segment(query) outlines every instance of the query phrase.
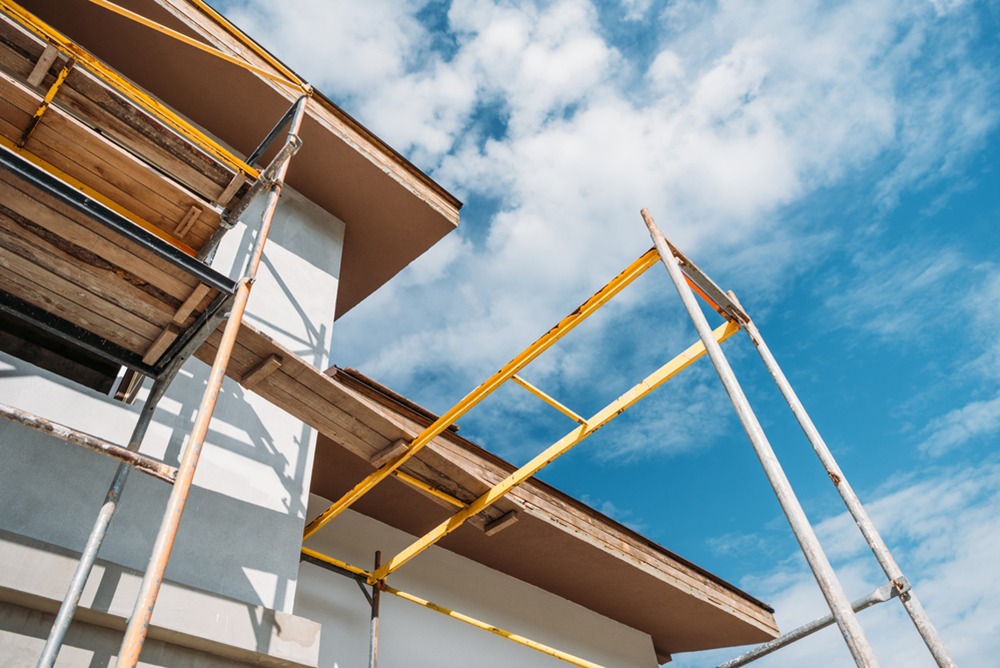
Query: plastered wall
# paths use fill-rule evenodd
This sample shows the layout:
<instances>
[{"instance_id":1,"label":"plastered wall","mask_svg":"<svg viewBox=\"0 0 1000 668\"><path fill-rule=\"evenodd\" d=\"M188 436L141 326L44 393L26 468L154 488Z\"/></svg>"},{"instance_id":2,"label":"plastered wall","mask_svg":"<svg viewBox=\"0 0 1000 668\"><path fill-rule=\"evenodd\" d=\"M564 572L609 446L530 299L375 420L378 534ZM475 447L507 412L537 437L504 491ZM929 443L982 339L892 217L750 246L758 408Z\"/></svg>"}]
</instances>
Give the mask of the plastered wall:
<instances>
[{"instance_id":1,"label":"plastered wall","mask_svg":"<svg viewBox=\"0 0 1000 668\"><path fill-rule=\"evenodd\" d=\"M653 668L657 667L651 637L552 594L435 546L413 559L390 577L390 586L603 666L622 668ZM568 663L385 593L381 598L379 665L412 668L439 668L443 666L474 666L478 668L565 668ZM320 668L363 668L368 665L370 609L356 582L311 564L302 563L293 614L321 623ZM370 571L376 549L380 550L385 561L412 542L414 537L352 511L346 511L305 542L309 547ZM329 506L330 502L313 495L310 502L310 519Z\"/></svg>"},{"instance_id":2,"label":"plastered wall","mask_svg":"<svg viewBox=\"0 0 1000 668\"><path fill-rule=\"evenodd\" d=\"M256 605L291 612L298 568L298 545L306 510L315 436L312 430L229 379L225 380L166 575L172 581ZM326 368L344 236L344 224L286 187L276 214L260 271L249 301L247 320L319 368ZM80 552L118 465L116 461L0 419L0 529ZM12 357L0 353L0 401L123 445L127 442L143 400L129 407ZM99 558L133 569L145 570L170 486L133 471ZM194 359L185 365L158 408L140 452L177 466L205 388L209 367ZM226 238L213 266L235 277L246 257L264 200L261 196L243 218L252 228L240 224Z\"/></svg>"}]
</instances>

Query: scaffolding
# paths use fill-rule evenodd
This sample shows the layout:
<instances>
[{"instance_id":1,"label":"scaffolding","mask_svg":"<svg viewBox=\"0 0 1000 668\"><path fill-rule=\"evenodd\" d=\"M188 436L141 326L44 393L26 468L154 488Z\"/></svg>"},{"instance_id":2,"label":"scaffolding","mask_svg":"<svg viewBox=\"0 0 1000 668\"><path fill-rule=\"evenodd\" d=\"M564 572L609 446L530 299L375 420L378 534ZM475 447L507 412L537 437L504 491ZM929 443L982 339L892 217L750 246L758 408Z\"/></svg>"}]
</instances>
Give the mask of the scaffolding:
<instances>
[{"instance_id":1,"label":"scaffolding","mask_svg":"<svg viewBox=\"0 0 1000 668\"><path fill-rule=\"evenodd\" d=\"M836 623L858 667L879 666L855 612L898 597L940 668L956 666L917 598L752 321L732 292L724 292L660 232L647 209L641 213L655 246L409 442L395 443L386 460L304 528L303 542L391 475L456 505L457 512L384 563L379 552L370 571L303 546L301 559L357 581L371 608L369 666L377 666L381 592L391 594L583 668L601 668L595 664L388 586L387 577L500 499L707 354L715 368L832 613L724 664L720 668L741 666L825 627ZM7 0L0 0L0 7L63 54L67 62L40 105L19 146L0 149L0 169L82 215L105 230L150 253L207 289L196 291L195 304L216 293L188 327L145 356L111 345L80 324L53 317L5 292L2 311L154 380L126 448L121 447L11 407L0 407L2 417L121 460L39 660L39 668L50 668L54 663L132 467L173 486L121 647L117 667L132 668L137 664L225 373L237 338L290 161L302 143L298 136L312 90L277 63L283 81L303 93L246 162L236 157L155 100L120 77L62 35ZM253 181L221 215L219 226L197 252L190 252L143 228L20 151L75 66L83 67L236 173L223 194L237 195L240 175ZM519 376L519 372L656 264L663 263L699 336L699 340L590 418L585 418ZM746 331L889 580L868 597L849 602L720 346L740 330ZM507 381L512 381L578 423L574 429L469 504L400 471L402 465ZM168 466L137 453L157 405L181 367L223 323L224 328L188 444L178 468ZM237 282L211 269L211 258L223 235L236 224L253 199L266 191L267 197L251 253ZM283 131L287 140L266 169L259 170L253 165ZM724 319L713 330L698 303L697 295ZM249 385L274 369L270 359L243 377ZM151 23L103 0L90 1L145 24ZM273 80L277 75L248 68Z\"/></svg>"},{"instance_id":2,"label":"scaffolding","mask_svg":"<svg viewBox=\"0 0 1000 668\"><path fill-rule=\"evenodd\" d=\"M732 292L723 292L704 272L663 236L646 208L641 213L655 246L416 437L405 451L390 459L312 521L303 532L306 540L391 474L428 442L510 379L581 424L487 492L381 565L381 554L370 572L304 547L302 559L372 586L372 592L384 591L524 644L573 664L589 668L595 664L532 642L387 586L386 577L514 489L707 353L742 424L832 614L784 635L718 667L729 668L745 665L836 622L858 667L874 668L879 665L855 613L894 598L899 598L939 667L950 668L957 666L922 607L907 578L902 573L756 327ZM583 418L538 388L518 377L517 373L659 261L663 263L701 339L588 420ZM890 582L854 603L850 603L719 344L741 330L746 331ZM365 592L372 606L373 630L370 668L377 666L378 599ZM697 302L696 294L726 321L713 330Z\"/></svg>"}]
</instances>

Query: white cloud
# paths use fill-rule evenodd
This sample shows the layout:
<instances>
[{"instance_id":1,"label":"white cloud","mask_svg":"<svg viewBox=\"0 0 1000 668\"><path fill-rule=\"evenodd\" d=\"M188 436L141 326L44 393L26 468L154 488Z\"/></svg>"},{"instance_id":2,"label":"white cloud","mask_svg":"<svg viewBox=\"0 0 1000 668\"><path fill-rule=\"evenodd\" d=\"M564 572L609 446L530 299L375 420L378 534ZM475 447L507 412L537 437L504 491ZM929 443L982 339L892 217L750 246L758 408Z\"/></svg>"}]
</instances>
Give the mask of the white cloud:
<instances>
[{"instance_id":1,"label":"white cloud","mask_svg":"<svg viewBox=\"0 0 1000 668\"><path fill-rule=\"evenodd\" d=\"M981 666L992 665L1000 649L1000 574L994 565L1000 549L1000 466L993 458L976 467L935 470L933 479L902 478L887 486L866 507L959 665ZM797 552L770 571L743 579L741 587L773 605L783 633L828 613L817 585ZM817 524L816 530L851 600L857 599L885 583L885 578L852 520L846 513ZM858 614L883 668L929 668L935 665L900 604L895 599ZM814 665L836 668L854 665L835 626L774 653L759 665L772 667ZM678 668L710 667L739 654L740 649L674 656Z\"/></svg>"},{"instance_id":2,"label":"white cloud","mask_svg":"<svg viewBox=\"0 0 1000 668\"><path fill-rule=\"evenodd\" d=\"M446 13L447 34L432 34L417 16L433 8L421 2L324 2L301 0L280 7L244 0L229 14L240 24L336 98L364 122L474 207L484 197L500 203L487 229L432 251L337 325L333 360L349 363L439 409L448 405L586 298L650 245L637 209L648 205L665 232L711 271L729 253L740 257L720 266L745 268L740 297L765 301L807 254L831 241L807 223L780 220L782 207L887 159L876 198L888 207L902 190L955 171L996 121L990 96L995 77L970 65L963 49L970 16L955 6L945 14L919 0L858 0L839 3L731 0L720 4L671 2L658 17L663 42L645 45L657 55L644 73L615 47L590 0L525 1L453 0ZM626 303L672 302L668 285L662 280L636 287ZM550 381L557 387L570 379L555 363ZM756 253L745 248L766 241Z\"/></svg>"}]
</instances>

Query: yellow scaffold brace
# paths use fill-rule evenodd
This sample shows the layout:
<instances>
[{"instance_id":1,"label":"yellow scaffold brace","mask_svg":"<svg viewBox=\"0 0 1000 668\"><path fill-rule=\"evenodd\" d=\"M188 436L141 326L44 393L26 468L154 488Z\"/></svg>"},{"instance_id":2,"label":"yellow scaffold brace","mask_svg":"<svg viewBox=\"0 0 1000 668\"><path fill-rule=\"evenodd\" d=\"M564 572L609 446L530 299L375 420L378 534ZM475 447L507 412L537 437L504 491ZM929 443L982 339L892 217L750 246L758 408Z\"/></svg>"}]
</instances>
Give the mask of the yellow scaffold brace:
<instances>
[{"instance_id":1,"label":"yellow scaffold brace","mask_svg":"<svg viewBox=\"0 0 1000 668\"><path fill-rule=\"evenodd\" d=\"M592 662L499 628L487 623L405 592L398 590L387 585L383 582L378 585L381 591L391 594L402 599L421 606L504 638L521 645L543 653L582 668L604 668L598 664ZM370 577L371 573L342 561L311 549L303 547L302 553L360 577Z\"/></svg>"},{"instance_id":2,"label":"yellow scaffold brace","mask_svg":"<svg viewBox=\"0 0 1000 668\"><path fill-rule=\"evenodd\" d=\"M244 60L201 42L186 35L106 0L87 0L92 3L205 52L272 80L298 89L304 94L309 94L311 90L310 86L302 81L289 70L272 57L263 55L267 53L258 46L252 45L254 52L263 57L282 74L277 75L267 70L252 65ZM200 9L205 10L214 18L222 16L210 9L204 3L196 2ZM249 46L248 41L237 35L243 42Z\"/></svg>"},{"instance_id":3,"label":"yellow scaffold brace","mask_svg":"<svg viewBox=\"0 0 1000 668\"><path fill-rule=\"evenodd\" d=\"M369 578L369 582L384 580L391 573L456 529L468 519L486 509L518 486L529 479L550 463L570 450L619 415L706 354L704 344L699 341L649 376L596 414L582 425L576 428L466 507L413 543L375 571ZM712 332L719 344L741 330L736 322L728 321Z\"/></svg>"},{"instance_id":4,"label":"yellow scaffold brace","mask_svg":"<svg viewBox=\"0 0 1000 668\"><path fill-rule=\"evenodd\" d=\"M655 248L644 254L584 303L541 337L417 436L405 452L381 466L331 506L305 528L303 540L310 537L393 472L457 420L488 396L614 297L646 271L659 261Z\"/></svg>"}]
</instances>

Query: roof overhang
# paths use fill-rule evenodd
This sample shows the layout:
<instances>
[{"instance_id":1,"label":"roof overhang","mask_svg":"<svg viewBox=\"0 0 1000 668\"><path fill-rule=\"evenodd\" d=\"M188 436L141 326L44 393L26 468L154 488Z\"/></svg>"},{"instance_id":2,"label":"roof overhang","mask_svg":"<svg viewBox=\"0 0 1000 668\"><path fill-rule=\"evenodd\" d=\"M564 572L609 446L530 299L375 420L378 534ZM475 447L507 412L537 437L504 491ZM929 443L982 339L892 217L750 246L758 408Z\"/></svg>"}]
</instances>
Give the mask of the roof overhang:
<instances>
[{"instance_id":1,"label":"roof overhang","mask_svg":"<svg viewBox=\"0 0 1000 668\"><path fill-rule=\"evenodd\" d=\"M344 222L346 228L336 315L342 316L457 226L459 201L324 96L316 93L301 131L303 147L290 163L287 184ZM226 144L243 157L248 157L295 100L298 92L84 0L25 0L20 4ZM121 0L118 4L160 24L239 57L262 69L274 68L236 38L232 25L224 25L185 0ZM266 165L277 145L260 162Z\"/></svg>"},{"instance_id":2,"label":"roof overhang","mask_svg":"<svg viewBox=\"0 0 1000 668\"><path fill-rule=\"evenodd\" d=\"M487 516L476 516L439 542L439 546L538 587L650 635L661 664L677 653L764 642L778 636L772 608L727 582L542 481L533 477L496 503ZM433 479L436 487L475 496L515 471L516 467L448 429L414 458L424 479ZM352 509L412 535L421 536L449 517L456 509L396 478L389 477L352 505ZM337 500L376 468L366 459L331 438L321 435L317 443L311 492L328 499ZM333 368L327 373L364 405L415 434L437 417L356 371ZM483 530L510 511L517 511L517 521L496 533ZM359 406L351 414L363 423L367 418Z\"/></svg>"}]
</instances>

